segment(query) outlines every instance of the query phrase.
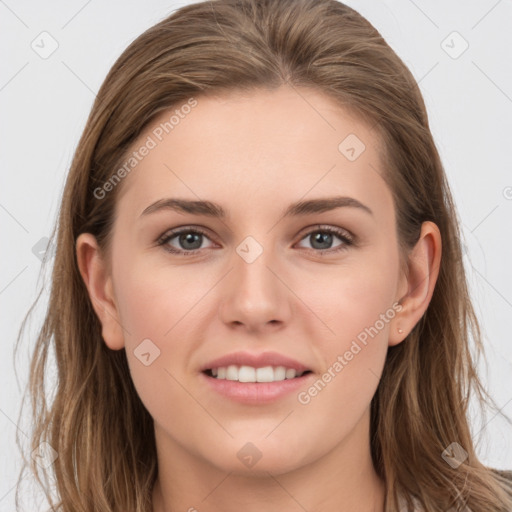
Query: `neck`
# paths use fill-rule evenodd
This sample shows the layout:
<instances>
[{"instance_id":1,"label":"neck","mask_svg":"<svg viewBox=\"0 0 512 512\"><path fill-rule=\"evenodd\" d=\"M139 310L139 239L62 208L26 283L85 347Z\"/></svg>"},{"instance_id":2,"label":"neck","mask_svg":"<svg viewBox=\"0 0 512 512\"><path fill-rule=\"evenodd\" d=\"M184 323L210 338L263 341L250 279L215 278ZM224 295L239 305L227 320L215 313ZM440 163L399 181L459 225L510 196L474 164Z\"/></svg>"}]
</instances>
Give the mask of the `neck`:
<instances>
[{"instance_id":1,"label":"neck","mask_svg":"<svg viewBox=\"0 0 512 512\"><path fill-rule=\"evenodd\" d=\"M159 473L153 492L153 512L174 512L178 511L201 512L206 509L210 512L237 512L242 509L246 512L260 512L263 506L271 504L273 509L315 512L351 512L355 510L362 512L384 512L385 484L376 473L372 462L369 443L369 411L348 436L335 447L312 462L288 472L279 474L275 472L243 473L223 470L191 453L166 435L161 429L155 426L157 445Z\"/></svg>"}]
</instances>

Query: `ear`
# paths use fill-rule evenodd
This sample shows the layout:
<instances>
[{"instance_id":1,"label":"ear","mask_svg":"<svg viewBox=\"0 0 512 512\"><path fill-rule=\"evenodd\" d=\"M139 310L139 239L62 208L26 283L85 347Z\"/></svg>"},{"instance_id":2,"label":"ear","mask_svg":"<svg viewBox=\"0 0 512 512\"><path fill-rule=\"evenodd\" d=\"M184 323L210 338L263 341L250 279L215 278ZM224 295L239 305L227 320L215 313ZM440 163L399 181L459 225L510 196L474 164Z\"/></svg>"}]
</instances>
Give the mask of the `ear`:
<instances>
[{"instance_id":1,"label":"ear","mask_svg":"<svg viewBox=\"0 0 512 512\"><path fill-rule=\"evenodd\" d=\"M439 273L441 258L442 241L439 229L435 223L427 221L423 223L418 241L408 256L407 275L402 275L400 279L399 292L396 300L401 304L402 308L395 316L389 337L389 346L397 345L404 340L421 318L427 309L431 299Z\"/></svg>"},{"instance_id":2,"label":"ear","mask_svg":"<svg viewBox=\"0 0 512 512\"><path fill-rule=\"evenodd\" d=\"M76 252L79 270L86 286L93 307L102 325L102 336L107 346L113 350L118 350L124 348L124 339L120 320L113 291L112 278L107 270L108 266L105 261L97 243L96 239L91 233L83 233L77 238L76 245Z\"/></svg>"}]
</instances>

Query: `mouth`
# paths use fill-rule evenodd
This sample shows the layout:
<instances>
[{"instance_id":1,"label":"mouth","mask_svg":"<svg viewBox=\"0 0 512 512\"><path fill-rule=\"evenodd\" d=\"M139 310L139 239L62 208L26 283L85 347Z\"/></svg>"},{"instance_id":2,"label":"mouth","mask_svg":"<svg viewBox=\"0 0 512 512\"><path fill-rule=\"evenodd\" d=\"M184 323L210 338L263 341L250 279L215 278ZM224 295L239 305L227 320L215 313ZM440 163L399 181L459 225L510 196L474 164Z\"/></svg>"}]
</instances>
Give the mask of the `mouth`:
<instances>
[{"instance_id":1,"label":"mouth","mask_svg":"<svg viewBox=\"0 0 512 512\"><path fill-rule=\"evenodd\" d=\"M303 387L309 384L314 375L313 370L301 362L287 355L276 352L265 352L257 353L246 351L240 351L225 355L204 364L200 369L200 376L206 387L217 395L229 400L246 404L258 405L269 404L282 399L289 399Z\"/></svg>"},{"instance_id":2,"label":"mouth","mask_svg":"<svg viewBox=\"0 0 512 512\"><path fill-rule=\"evenodd\" d=\"M310 370L299 371L293 368L288 368L284 366L268 366L260 367L229 365L204 370L203 373L208 377L219 380L236 381L242 383L270 383L301 378L303 376L312 373Z\"/></svg>"}]
</instances>

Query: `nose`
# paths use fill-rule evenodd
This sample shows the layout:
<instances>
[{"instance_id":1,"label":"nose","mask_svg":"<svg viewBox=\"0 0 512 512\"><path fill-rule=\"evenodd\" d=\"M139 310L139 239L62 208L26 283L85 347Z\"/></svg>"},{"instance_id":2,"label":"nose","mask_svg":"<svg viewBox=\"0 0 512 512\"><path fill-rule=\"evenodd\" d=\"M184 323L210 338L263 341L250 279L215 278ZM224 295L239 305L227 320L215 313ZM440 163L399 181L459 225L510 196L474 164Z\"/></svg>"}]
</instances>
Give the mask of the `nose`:
<instances>
[{"instance_id":1,"label":"nose","mask_svg":"<svg viewBox=\"0 0 512 512\"><path fill-rule=\"evenodd\" d=\"M281 328L290 321L292 308L291 303L293 294L286 285L286 279L271 250L264 249L254 261L237 253L234 254L232 269L226 277L223 287L219 309L219 314L222 321L230 327L243 328L252 332L274 330Z\"/></svg>"}]
</instances>

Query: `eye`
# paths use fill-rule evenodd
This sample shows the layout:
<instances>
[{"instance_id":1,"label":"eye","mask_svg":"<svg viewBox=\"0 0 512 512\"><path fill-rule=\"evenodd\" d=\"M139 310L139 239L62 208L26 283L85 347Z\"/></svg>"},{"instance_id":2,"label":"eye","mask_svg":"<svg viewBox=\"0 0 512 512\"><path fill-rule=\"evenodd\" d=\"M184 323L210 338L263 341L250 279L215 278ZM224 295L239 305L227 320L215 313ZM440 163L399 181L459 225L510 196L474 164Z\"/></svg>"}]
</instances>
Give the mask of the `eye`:
<instances>
[{"instance_id":1,"label":"eye","mask_svg":"<svg viewBox=\"0 0 512 512\"><path fill-rule=\"evenodd\" d=\"M207 233L201 229L194 227L186 227L168 231L156 241L158 246L163 246L166 251L175 254L179 254L187 256L193 255L201 251L204 239L205 238L209 239ZM307 249L315 252L324 253L335 253L341 251L354 244L354 239L352 235L344 230L330 226L325 226L317 225L314 230L310 230L300 241L310 238L312 247L304 247ZM332 248L333 236L339 239L341 243ZM174 244L169 243L174 239L176 239Z\"/></svg>"},{"instance_id":2,"label":"eye","mask_svg":"<svg viewBox=\"0 0 512 512\"><path fill-rule=\"evenodd\" d=\"M197 228L191 228L187 227L187 228L172 230L165 233L156 243L160 246L164 246L165 250L172 253L177 254L191 255L201 251L203 238L207 237L207 233ZM178 247L173 246L168 243L175 238L177 238Z\"/></svg>"},{"instance_id":3,"label":"eye","mask_svg":"<svg viewBox=\"0 0 512 512\"><path fill-rule=\"evenodd\" d=\"M329 226L316 226L314 230L308 232L302 240L310 240L312 247L305 247L308 249L314 250L321 253L329 252L329 253L342 251L347 249L347 247L354 244L354 239L347 231ZM332 246L333 240L333 236L341 240L341 243L333 248Z\"/></svg>"}]
</instances>

